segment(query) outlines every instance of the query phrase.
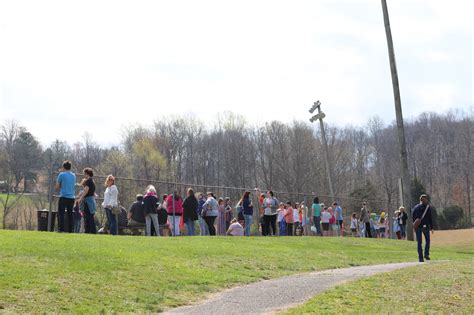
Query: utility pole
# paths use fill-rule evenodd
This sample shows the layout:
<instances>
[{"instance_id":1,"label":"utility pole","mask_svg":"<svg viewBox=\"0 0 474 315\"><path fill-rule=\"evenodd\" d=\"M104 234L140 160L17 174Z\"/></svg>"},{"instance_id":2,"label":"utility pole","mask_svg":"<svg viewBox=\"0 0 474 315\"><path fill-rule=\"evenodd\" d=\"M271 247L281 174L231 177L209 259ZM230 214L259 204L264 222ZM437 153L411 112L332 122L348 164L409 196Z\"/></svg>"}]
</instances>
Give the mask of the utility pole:
<instances>
[{"instance_id":1,"label":"utility pole","mask_svg":"<svg viewBox=\"0 0 474 315\"><path fill-rule=\"evenodd\" d=\"M381 0L382 5L385 29L387 41L391 72L393 90L394 96L396 116L401 164L403 205L406 209L408 215L407 230L407 239L413 241L414 239L412 224L411 206L411 183L409 174L406 145L402 110L398 76L392 37L386 0Z\"/></svg>"},{"instance_id":2,"label":"utility pole","mask_svg":"<svg viewBox=\"0 0 474 315\"><path fill-rule=\"evenodd\" d=\"M321 104L319 100L318 101L314 103L309 112L312 113L317 109L318 109L318 114L314 115L310 120L312 124L315 120L319 120L321 129L322 140L324 148L325 154L324 153L327 174L330 192L330 196L332 200L331 203L335 201L334 192L332 182L331 170L329 160L328 148L325 131L324 127L323 118L325 118L325 114L321 111Z\"/></svg>"}]
</instances>

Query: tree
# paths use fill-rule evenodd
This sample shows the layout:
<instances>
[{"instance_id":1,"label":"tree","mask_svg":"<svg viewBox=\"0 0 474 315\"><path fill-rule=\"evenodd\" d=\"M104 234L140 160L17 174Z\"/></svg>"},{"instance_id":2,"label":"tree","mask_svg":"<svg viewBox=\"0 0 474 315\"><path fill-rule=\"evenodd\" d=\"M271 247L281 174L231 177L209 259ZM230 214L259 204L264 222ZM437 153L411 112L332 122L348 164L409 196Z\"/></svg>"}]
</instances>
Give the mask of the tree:
<instances>
[{"instance_id":1,"label":"tree","mask_svg":"<svg viewBox=\"0 0 474 315\"><path fill-rule=\"evenodd\" d=\"M415 177L412 182L411 189L411 204L415 205L419 203L420 199L419 199L422 194L427 194L425 188L419 179Z\"/></svg>"},{"instance_id":2,"label":"tree","mask_svg":"<svg viewBox=\"0 0 474 315\"><path fill-rule=\"evenodd\" d=\"M438 223L441 229L457 229L466 227L466 222L464 216L464 210L460 207L456 205L452 205L454 206L449 206L443 209L439 215Z\"/></svg>"},{"instance_id":3,"label":"tree","mask_svg":"<svg viewBox=\"0 0 474 315\"><path fill-rule=\"evenodd\" d=\"M15 191L18 191L18 187L21 181L24 181L23 191L28 191L27 180L36 180L36 172L41 165L42 150L39 143L32 134L24 129L23 128L14 141L13 154L14 159L11 164L13 167L12 171L15 177Z\"/></svg>"}]
</instances>

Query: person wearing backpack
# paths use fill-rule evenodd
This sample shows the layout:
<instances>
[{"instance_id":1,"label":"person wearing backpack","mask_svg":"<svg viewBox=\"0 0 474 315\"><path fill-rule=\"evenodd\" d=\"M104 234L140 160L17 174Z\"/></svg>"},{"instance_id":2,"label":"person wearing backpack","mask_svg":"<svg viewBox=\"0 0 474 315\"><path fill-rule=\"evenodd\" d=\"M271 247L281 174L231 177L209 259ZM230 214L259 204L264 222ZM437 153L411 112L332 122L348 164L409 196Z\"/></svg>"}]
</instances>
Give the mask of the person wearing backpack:
<instances>
[{"instance_id":1,"label":"person wearing backpack","mask_svg":"<svg viewBox=\"0 0 474 315\"><path fill-rule=\"evenodd\" d=\"M413 227L416 235L417 243L417 247L419 262L423 262L425 259L430 261L430 230L433 235L434 232L432 219L431 208L427 195L424 194L420 196L420 203L412 209ZM425 238L425 248L423 254L422 245L422 234Z\"/></svg>"}]
</instances>

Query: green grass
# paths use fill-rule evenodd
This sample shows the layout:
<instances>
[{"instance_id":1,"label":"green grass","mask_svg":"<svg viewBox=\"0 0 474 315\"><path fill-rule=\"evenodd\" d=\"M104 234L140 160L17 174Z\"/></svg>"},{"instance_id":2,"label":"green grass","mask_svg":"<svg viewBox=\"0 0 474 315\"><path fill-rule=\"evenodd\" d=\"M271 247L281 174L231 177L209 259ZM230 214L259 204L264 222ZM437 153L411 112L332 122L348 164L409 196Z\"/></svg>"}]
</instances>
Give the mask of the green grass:
<instances>
[{"instance_id":1,"label":"green grass","mask_svg":"<svg viewBox=\"0 0 474 315\"><path fill-rule=\"evenodd\" d=\"M436 260L424 265L395 271L359 280L339 286L315 297L304 305L287 311L286 314L351 313L355 314L374 313L396 314L413 313L474 314L474 230L469 228L464 230L438 231L432 236L433 241L431 254ZM441 261L445 258L451 259L448 261Z\"/></svg>"},{"instance_id":2,"label":"green grass","mask_svg":"<svg viewBox=\"0 0 474 315\"><path fill-rule=\"evenodd\" d=\"M190 237L170 238L114 237L99 235L72 235L52 233L8 231L0 230L0 311L8 312L47 313L154 312L191 302L228 287L291 274L326 269L363 265L417 260L415 243L375 239L297 237L291 238L274 238ZM473 251L460 248L438 248L433 249L432 256L437 259L462 260L472 256Z\"/></svg>"},{"instance_id":3,"label":"green grass","mask_svg":"<svg viewBox=\"0 0 474 315\"><path fill-rule=\"evenodd\" d=\"M303 306L290 310L284 314L380 314L474 314L474 274L473 259L470 260L460 260L441 263L432 263L421 266L404 269L363 279L337 287L317 296Z\"/></svg>"}]
</instances>

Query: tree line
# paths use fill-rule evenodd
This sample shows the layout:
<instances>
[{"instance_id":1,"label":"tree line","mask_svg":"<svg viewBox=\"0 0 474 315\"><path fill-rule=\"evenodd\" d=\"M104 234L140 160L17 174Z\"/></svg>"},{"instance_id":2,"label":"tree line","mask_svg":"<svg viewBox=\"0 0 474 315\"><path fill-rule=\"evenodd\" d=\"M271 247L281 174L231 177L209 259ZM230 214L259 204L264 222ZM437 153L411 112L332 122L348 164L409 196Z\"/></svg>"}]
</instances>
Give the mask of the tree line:
<instances>
[{"instance_id":1,"label":"tree line","mask_svg":"<svg viewBox=\"0 0 474 315\"><path fill-rule=\"evenodd\" d=\"M242 116L230 112L219 114L211 128L195 117L186 115L156 119L151 127L136 125L124 127L120 143L111 147L105 147L95 142L90 134L85 133L81 142L73 143L59 139L47 146L42 146L32 133L16 121L5 121L0 127L0 181L5 191L16 192L48 188L40 187L39 177L59 168L63 160L70 159L79 171L90 166L100 174L113 174L118 177L139 178L150 181L156 180L204 185L235 187L259 187L276 191L299 192L320 196L329 202L329 192L323 154L323 147L319 128L306 122L298 121L287 123L273 121L257 126L249 125ZM472 114L456 111L451 111L446 114L425 113L405 123L410 177L427 192L440 213L452 206L460 207L462 226L471 225L474 130ZM358 210L362 200L368 200L372 208L392 212L399 207L399 182L400 174L399 151L395 124L385 125L379 117L372 117L364 125L342 127L331 124L325 125L329 150L329 157L335 195L348 211Z\"/></svg>"}]
</instances>

